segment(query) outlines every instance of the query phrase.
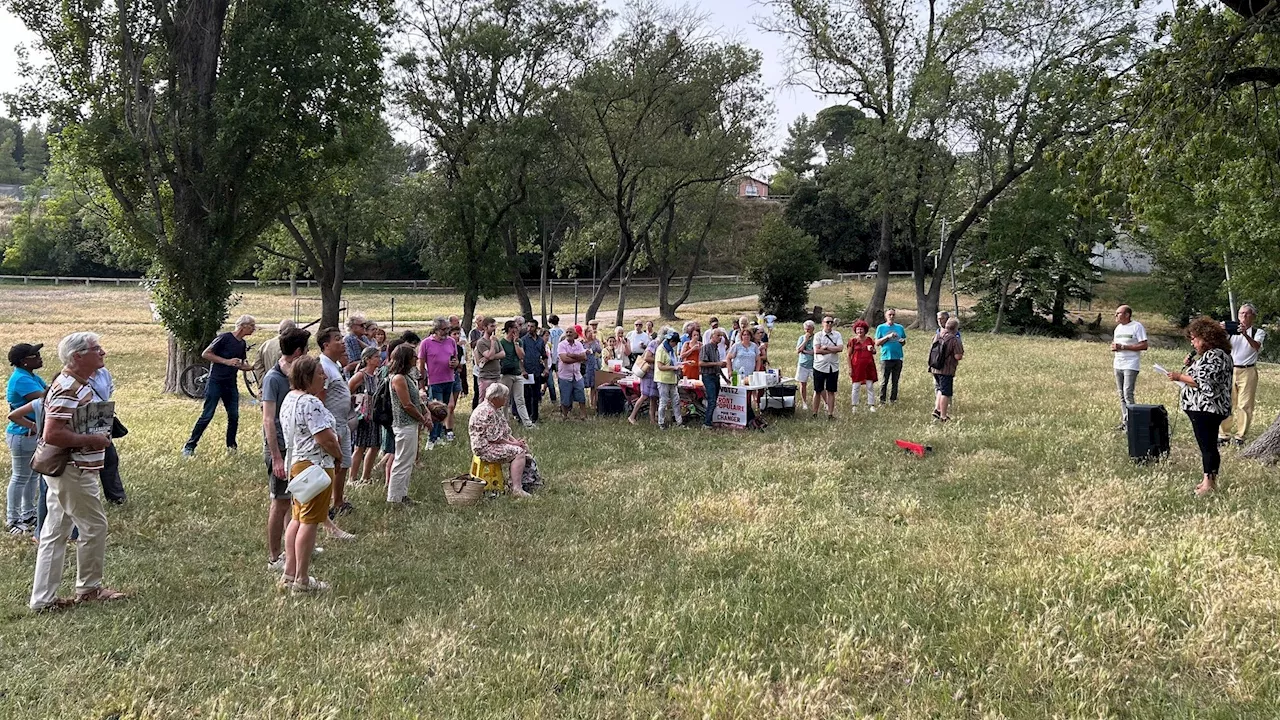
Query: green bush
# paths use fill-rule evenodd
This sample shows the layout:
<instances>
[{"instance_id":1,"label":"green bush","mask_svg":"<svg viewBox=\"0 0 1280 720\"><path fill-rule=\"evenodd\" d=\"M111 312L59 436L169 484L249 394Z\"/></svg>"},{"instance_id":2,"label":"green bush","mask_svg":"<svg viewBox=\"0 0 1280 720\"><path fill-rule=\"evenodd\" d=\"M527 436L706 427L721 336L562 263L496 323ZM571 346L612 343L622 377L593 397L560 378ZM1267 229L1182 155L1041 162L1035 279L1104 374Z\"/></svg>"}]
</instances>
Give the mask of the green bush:
<instances>
[{"instance_id":1,"label":"green bush","mask_svg":"<svg viewBox=\"0 0 1280 720\"><path fill-rule=\"evenodd\" d=\"M791 225L775 214L767 217L748 249L746 274L751 281L760 285L760 308L763 313L776 315L782 321L800 320L806 313L809 285L821 275L816 239Z\"/></svg>"}]
</instances>

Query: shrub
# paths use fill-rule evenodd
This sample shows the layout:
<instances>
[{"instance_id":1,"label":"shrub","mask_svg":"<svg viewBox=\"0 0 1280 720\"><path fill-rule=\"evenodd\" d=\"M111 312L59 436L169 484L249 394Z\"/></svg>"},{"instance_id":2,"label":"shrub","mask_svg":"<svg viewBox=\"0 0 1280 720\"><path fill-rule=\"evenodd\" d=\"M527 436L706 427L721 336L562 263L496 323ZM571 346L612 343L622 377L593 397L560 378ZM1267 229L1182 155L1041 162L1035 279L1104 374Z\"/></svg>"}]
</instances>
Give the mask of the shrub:
<instances>
[{"instance_id":1,"label":"shrub","mask_svg":"<svg viewBox=\"0 0 1280 720\"><path fill-rule=\"evenodd\" d=\"M810 283L818 278L821 272L816 239L789 224L780 216L772 215L766 218L748 249L746 273L749 279L761 286L760 308L763 313L776 315L781 321L798 321L805 315Z\"/></svg>"}]
</instances>

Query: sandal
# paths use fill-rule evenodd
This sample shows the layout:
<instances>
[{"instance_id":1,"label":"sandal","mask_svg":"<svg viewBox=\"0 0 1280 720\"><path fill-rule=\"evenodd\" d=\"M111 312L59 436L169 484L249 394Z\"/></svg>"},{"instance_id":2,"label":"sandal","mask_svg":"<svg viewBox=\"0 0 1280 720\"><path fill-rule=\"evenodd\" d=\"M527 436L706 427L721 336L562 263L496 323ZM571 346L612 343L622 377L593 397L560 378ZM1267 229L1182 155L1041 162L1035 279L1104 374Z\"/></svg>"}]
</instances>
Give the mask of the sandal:
<instances>
[{"instance_id":1,"label":"sandal","mask_svg":"<svg viewBox=\"0 0 1280 720\"><path fill-rule=\"evenodd\" d=\"M49 604L38 608L34 608L33 612L40 614L57 612L63 610L73 607L77 602L75 599L62 597L64 598L57 598Z\"/></svg>"},{"instance_id":2,"label":"sandal","mask_svg":"<svg viewBox=\"0 0 1280 720\"><path fill-rule=\"evenodd\" d=\"M319 580L312 576L303 581L296 581L291 585L291 589L294 594L308 593L326 591L330 589L330 584Z\"/></svg>"},{"instance_id":3,"label":"sandal","mask_svg":"<svg viewBox=\"0 0 1280 720\"><path fill-rule=\"evenodd\" d=\"M348 541L355 540L357 536L341 529L329 530L328 537L335 540Z\"/></svg>"},{"instance_id":4,"label":"sandal","mask_svg":"<svg viewBox=\"0 0 1280 720\"><path fill-rule=\"evenodd\" d=\"M101 586L76 595L75 603L101 602L108 602L126 599L128 597L125 593Z\"/></svg>"}]
</instances>

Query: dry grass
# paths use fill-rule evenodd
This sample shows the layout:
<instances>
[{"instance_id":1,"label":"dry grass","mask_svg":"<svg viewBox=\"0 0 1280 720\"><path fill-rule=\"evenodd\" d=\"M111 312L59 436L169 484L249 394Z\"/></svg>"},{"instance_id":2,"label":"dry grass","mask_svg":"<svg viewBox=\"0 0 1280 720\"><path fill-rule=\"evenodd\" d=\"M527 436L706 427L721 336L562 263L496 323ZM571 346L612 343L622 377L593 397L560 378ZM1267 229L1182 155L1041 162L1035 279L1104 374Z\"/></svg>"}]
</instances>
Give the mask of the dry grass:
<instances>
[{"instance_id":1,"label":"dry grass","mask_svg":"<svg viewBox=\"0 0 1280 720\"><path fill-rule=\"evenodd\" d=\"M1199 470L1186 419L1174 417L1174 456L1157 466L1133 466L1112 426L1116 412L1109 354L1093 343L967 335L954 423L940 427L927 420L932 398L920 335L911 335L900 404L850 417L843 387L840 422L780 419L764 434L665 432L604 419L564 425L546 413L530 440L550 483L544 495L526 503L497 501L475 509L449 509L440 496L439 481L466 468L466 440L423 455L411 490L424 504L407 513L385 509L375 489L355 490L354 545L329 545L315 572L336 586L327 596L302 599L277 594L262 566L265 495L255 408L243 407L239 456L220 454L221 414L191 463L177 452L199 410L194 402L161 396L164 338L142 309L113 306L107 321L99 301L127 296L93 290L93 306L4 292L0 346L25 339L48 342L85 325L102 330L130 435L120 445L130 504L112 509L108 580L135 595L126 603L37 618L25 610L35 549L20 542L0 543L0 637L12 660L0 678L0 716L30 718L411 718L1275 717L1280 714L1279 511L1273 471L1226 453L1223 493L1203 501L1189 496ZM1265 421L1280 413L1280 386L1271 367L1264 370L1258 417ZM1168 384L1145 372L1138 385L1139 400L1174 404ZM891 445L898 437L929 443L935 452L922 461ZM776 333L775 359L795 340L791 325ZM1175 362L1182 352L1162 349L1146 361Z\"/></svg>"}]
</instances>

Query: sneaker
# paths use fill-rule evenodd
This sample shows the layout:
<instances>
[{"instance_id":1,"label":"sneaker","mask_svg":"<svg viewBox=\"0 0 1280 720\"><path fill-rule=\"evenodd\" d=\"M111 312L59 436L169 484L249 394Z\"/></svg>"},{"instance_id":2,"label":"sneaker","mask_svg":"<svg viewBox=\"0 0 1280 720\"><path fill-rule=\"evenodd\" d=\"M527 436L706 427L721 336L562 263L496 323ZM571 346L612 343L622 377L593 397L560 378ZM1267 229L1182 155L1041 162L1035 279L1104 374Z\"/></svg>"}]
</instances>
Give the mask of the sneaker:
<instances>
[{"instance_id":1,"label":"sneaker","mask_svg":"<svg viewBox=\"0 0 1280 720\"><path fill-rule=\"evenodd\" d=\"M809 408L808 404L806 402L802 402L801 405L801 410L808 410Z\"/></svg>"},{"instance_id":2,"label":"sneaker","mask_svg":"<svg viewBox=\"0 0 1280 720\"><path fill-rule=\"evenodd\" d=\"M1235 438L1232 440L1232 444L1237 447L1243 447L1245 444L1243 438Z\"/></svg>"},{"instance_id":3,"label":"sneaker","mask_svg":"<svg viewBox=\"0 0 1280 720\"><path fill-rule=\"evenodd\" d=\"M187 459L193 458L195 454L195 449L188 447L184 447L181 452L182 456Z\"/></svg>"},{"instance_id":4,"label":"sneaker","mask_svg":"<svg viewBox=\"0 0 1280 720\"><path fill-rule=\"evenodd\" d=\"M271 572L282 572L285 567L286 559L283 553L274 560L269 560L267 564L267 570Z\"/></svg>"},{"instance_id":5,"label":"sneaker","mask_svg":"<svg viewBox=\"0 0 1280 720\"><path fill-rule=\"evenodd\" d=\"M451 430L446 431L445 437L445 441L450 443L455 441L455 433Z\"/></svg>"},{"instance_id":6,"label":"sneaker","mask_svg":"<svg viewBox=\"0 0 1280 720\"><path fill-rule=\"evenodd\" d=\"M430 451L434 449L437 442L428 440L428 441L425 445L425 450Z\"/></svg>"},{"instance_id":7,"label":"sneaker","mask_svg":"<svg viewBox=\"0 0 1280 720\"><path fill-rule=\"evenodd\" d=\"M350 502L345 501L333 509L334 516L343 516L352 514L354 512L354 508Z\"/></svg>"},{"instance_id":8,"label":"sneaker","mask_svg":"<svg viewBox=\"0 0 1280 720\"><path fill-rule=\"evenodd\" d=\"M850 408L850 415L852 415L856 414L857 408L856 406Z\"/></svg>"},{"instance_id":9,"label":"sneaker","mask_svg":"<svg viewBox=\"0 0 1280 720\"><path fill-rule=\"evenodd\" d=\"M1120 424L1113 428L1114 431L1119 432L1125 432L1127 429L1126 425Z\"/></svg>"},{"instance_id":10,"label":"sneaker","mask_svg":"<svg viewBox=\"0 0 1280 720\"><path fill-rule=\"evenodd\" d=\"M1217 446L1222 447L1226 446L1231 443L1232 439L1229 437L1221 437L1221 436L1217 438Z\"/></svg>"},{"instance_id":11,"label":"sneaker","mask_svg":"<svg viewBox=\"0 0 1280 720\"><path fill-rule=\"evenodd\" d=\"M20 538L30 534L32 529L24 522L19 521L17 522L6 524L6 531L11 537Z\"/></svg>"},{"instance_id":12,"label":"sneaker","mask_svg":"<svg viewBox=\"0 0 1280 720\"><path fill-rule=\"evenodd\" d=\"M231 455L235 455L239 454L238 446L228 446L226 449L226 454L230 456Z\"/></svg>"},{"instance_id":13,"label":"sneaker","mask_svg":"<svg viewBox=\"0 0 1280 720\"><path fill-rule=\"evenodd\" d=\"M869 410L871 413L875 413L877 410L876 406L872 405L873 406L870 406Z\"/></svg>"}]
</instances>

